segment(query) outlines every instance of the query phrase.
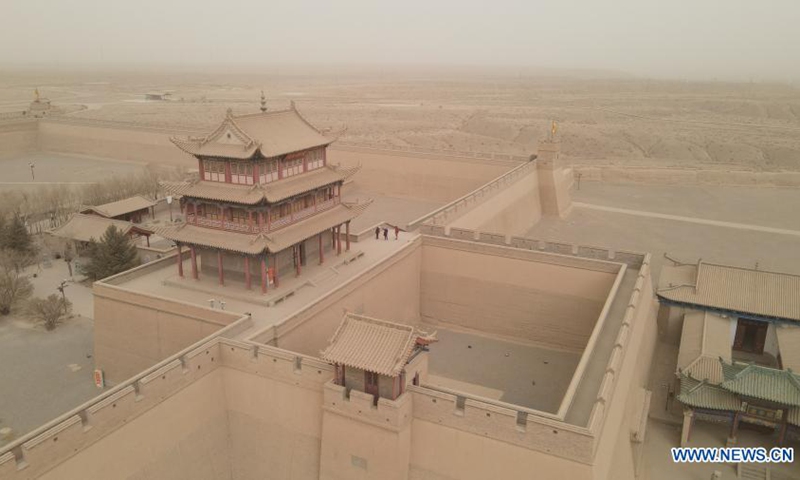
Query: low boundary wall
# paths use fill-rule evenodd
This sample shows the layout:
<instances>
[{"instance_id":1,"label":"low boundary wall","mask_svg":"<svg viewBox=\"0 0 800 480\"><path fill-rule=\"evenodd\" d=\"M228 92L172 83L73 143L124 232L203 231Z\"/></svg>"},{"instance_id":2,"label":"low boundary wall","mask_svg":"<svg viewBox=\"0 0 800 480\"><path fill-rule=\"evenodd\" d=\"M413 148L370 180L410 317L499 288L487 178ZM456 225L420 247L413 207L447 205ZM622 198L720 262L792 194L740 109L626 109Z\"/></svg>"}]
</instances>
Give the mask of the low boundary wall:
<instances>
[{"instance_id":1,"label":"low boundary wall","mask_svg":"<svg viewBox=\"0 0 800 480\"><path fill-rule=\"evenodd\" d=\"M597 260L603 260L623 263L635 269L640 269L646 257L645 254L621 250L617 250L600 247L534 239L525 237L519 237L452 227L448 228L442 225L435 225L423 224L420 228L420 232L424 235L485 243L511 247L516 248Z\"/></svg>"},{"instance_id":2,"label":"low boundary wall","mask_svg":"<svg viewBox=\"0 0 800 480\"><path fill-rule=\"evenodd\" d=\"M491 198L505 187L515 182L536 168L536 161L528 161L491 180L485 184L461 197L421 217L409 222L407 229L412 230L417 229L425 222L435 225L443 225L453 221L483 202Z\"/></svg>"},{"instance_id":3,"label":"low boundary wall","mask_svg":"<svg viewBox=\"0 0 800 480\"><path fill-rule=\"evenodd\" d=\"M734 170L735 166L730 169L699 169L639 166L591 166L573 165L574 176L581 181L629 184L680 185L754 186L767 187L800 187L800 172L794 171L773 172L748 170Z\"/></svg>"}]
</instances>

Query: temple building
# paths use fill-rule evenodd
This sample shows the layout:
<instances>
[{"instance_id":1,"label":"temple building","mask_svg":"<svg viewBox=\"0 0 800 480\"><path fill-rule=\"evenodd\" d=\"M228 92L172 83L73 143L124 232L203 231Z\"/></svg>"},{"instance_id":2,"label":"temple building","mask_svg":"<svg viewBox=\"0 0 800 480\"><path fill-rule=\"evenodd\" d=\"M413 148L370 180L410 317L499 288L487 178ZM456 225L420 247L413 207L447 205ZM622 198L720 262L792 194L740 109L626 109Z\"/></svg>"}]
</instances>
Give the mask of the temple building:
<instances>
[{"instance_id":1,"label":"temple building","mask_svg":"<svg viewBox=\"0 0 800 480\"><path fill-rule=\"evenodd\" d=\"M82 253L92 240L99 242L110 226L116 227L122 233L129 236L132 242L137 243L144 237L147 246L150 246L150 236L154 231L135 225L131 222L95 215L76 213L64 224L49 231L51 235L73 241L78 252Z\"/></svg>"},{"instance_id":2,"label":"temple building","mask_svg":"<svg viewBox=\"0 0 800 480\"><path fill-rule=\"evenodd\" d=\"M299 114L293 102L288 110L266 112L262 100L262 112L253 114L235 115L229 110L223 122L206 137L171 138L176 146L197 158L200 177L193 181L164 183L165 190L181 197L180 206L186 221L178 226L167 226L157 229L158 234L176 243L179 251L177 268L180 276L184 277L182 249L188 247L191 264L191 277L197 279L201 273L216 275L221 286L229 278L244 281L246 289L251 289L254 275L259 280L261 292L266 294L270 287L278 287L281 276L289 274L301 275L302 267L311 262L323 263L327 254L340 255L350 249L350 222L370 204L350 204L342 202L341 187L359 168L339 169L327 163L326 147L334 140L326 137Z\"/></svg>"},{"instance_id":3,"label":"temple building","mask_svg":"<svg viewBox=\"0 0 800 480\"><path fill-rule=\"evenodd\" d=\"M728 443L735 444L741 424L746 423L776 434L778 443L783 444L788 437L800 438L800 374L800 310L800 276L698 261L692 264L679 263L663 268L657 296L663 307L665 321L680 327L680 344L676 371L678 399L684 407L684 421L681 445L688 444L696 419L730 424Z\"/></svg>"},{"instance_id":4,"label":"temple building","mask_svg":"<svg viewBox=\"0 0 800 480\"><path fill-rule=\"evenodd\" d=\"M149 215L151 219L155 217L153 211L157 203L140 195L137 195L132 197L96 206L83 206L80 211L81 214L97 215L106 218L131 222L136 223L141 223L145 217Z\"/></svg>"}]
</instances>

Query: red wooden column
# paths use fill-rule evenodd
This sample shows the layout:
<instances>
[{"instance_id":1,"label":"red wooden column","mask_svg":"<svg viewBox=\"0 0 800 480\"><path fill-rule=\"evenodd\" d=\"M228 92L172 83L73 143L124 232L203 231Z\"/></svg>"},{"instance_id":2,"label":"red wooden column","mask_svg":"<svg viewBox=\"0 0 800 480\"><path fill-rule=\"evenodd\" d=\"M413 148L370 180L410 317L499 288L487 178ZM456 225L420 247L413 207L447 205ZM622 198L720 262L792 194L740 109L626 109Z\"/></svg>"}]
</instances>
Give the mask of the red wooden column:
<instances>
[{"instance_id":1,"label":"red wooden column","mask_svg":"<svg viewBox=\"0 0 800 480\"><path fill-rule=\"evenodd\" d=\"M224 275L223 266L222 251L218 249L218 275L219 283L220 285L224 285Z\"/></svg>"},{"instance_id":2,"label":"red wooden column","mask_svg":"<svg viewBox=\"0 0 800 480\"><path fill-rule=\"evenodd\" d=\"M277 254L274 254L272 258L272 265L274 278L273 279L275 288L279 288L279 278L278 269L277 258Z\"/></svg>"},{"instance_id":3,"label":"red wooden column","mask_svg":"<svg viewBox=\"0 0 800 480\"><path fill-rule=\"evenodd\" d=\"M149 235L146 235L146 241L147 247L150 247Z\"/></svg>"},{"instance_id":4,"label":"red wooden column","mask_svg":"<svg viewBox=\"0 0 800 480\"><path fill-rule=\"evenodd\" d=\"M300 276L301 272L301 255L300 246L298 245L294 245L293 247L293 251L295 260L296 268L296 276Z\"/></svg>"},{"instance_id":5,"label":"red wooden column","mask_svg":"<svg viewBox=\"0 0 800 480\"><path fill-rule=\"evenodd\" d=\"M245 254L244 259L245 278L246 288L247 290L251 290L251 278L250 265L249 256Z\"/></svg>"},{"instance_id":6,"label":"red wooden column","mask_svg":"<svg viewBox=\"0 0 800 480\"><path fill-rule=\"evenodd\" d=\"M252 210L248 210L248 227L251 232L253 231L253 224L254 226L253 217L253 212Z\"/></svg>"},{"instance_id":7,"label":"red wooden column","mask_svg":"<svg viewBox=\"0 0 800 480\"><path fill-rule=\"evenodd\" d=\"M345 235L346 241L346 251L350 251L350 221L347 221L345 225L346 225L346 231Z\"/></svg>"},{"instance_id":8,"label":"red wooden column","mask_svg":"<svg viewBox=\"0 0 800 480\"><path fill-rule=\"evenodd\" d=\"M177 244L177 256L178 272L181 279L184 275L183 271L182 256L182 249L181 251L182 246L179 244Z\"/></svg>"},{"instance_id":9,"label":"red wooden column","mask_svg":"<svg viewBox=\"0 0 800 480\"><path fill-rule=\"evenodd\" d=\"M266 263L265 256L262 256L260 260L261 276L261 288L262 294L266 294L268 288L267 271L267 267Z\"/></svg>"},{"instance_id":10,"label":"red wooden column","mask_svg":"<svg viewBox=\"0 0 800 480\"><path fill-rule=\"evenodd\" d=\"M200 278L198 276L198 271L197 264L195 247L192 245L190 245L191 264L192 278L196 279Z\"/></svg>"},{"instance_id":11,"label":"red wooden column","mask_svg":"<svg viewBox=\"0 0 800 480\"><path fill-rule=\"evenodd\" d=\"M319 251L319 263L321 266L324 262L324 260L323 243L322 232L321 231L318 235Z\"/></svg>"},{"instance_id":12,"label":"red wooden column","mask_svg":"<svg viewBox=\"0 0 800 480\"><path fill-rule=\"evenodd\" d=\"M341 237L341 225L340 225L336 227L335 226L336 231L337 243L337 255L340 255L342 250Z\"/></svg>"}]
</instances>

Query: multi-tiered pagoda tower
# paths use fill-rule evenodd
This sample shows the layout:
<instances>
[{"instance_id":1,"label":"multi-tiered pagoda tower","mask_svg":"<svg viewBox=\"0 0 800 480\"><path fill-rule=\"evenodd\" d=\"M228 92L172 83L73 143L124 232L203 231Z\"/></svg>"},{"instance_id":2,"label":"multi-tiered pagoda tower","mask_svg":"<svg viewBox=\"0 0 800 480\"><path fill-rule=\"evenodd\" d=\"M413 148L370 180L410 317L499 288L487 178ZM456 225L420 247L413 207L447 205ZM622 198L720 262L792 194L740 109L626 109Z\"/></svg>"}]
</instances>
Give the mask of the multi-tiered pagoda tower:
<instances>
[{"instance_id":1,"label":"multi-tiered pagoda tower","mask_svg":"<svg viewBox=\"0 0 800 480\"><path fill-rule=\"evenodd\" d=\"M292 103L288 110L235 115L229 110L225 120L206 137L171 138L175 145L198 159L199 180L164 184L166 191L181 197L180 204L186 220L182 225L158 228L158 234L175 242L178 247L178 273L183 276L183 258L180 252L187 246L190 252L192 278L198 279L201 273L216 275L221 285L228 278L243 280L247 289L252 289L253 277L260 280L262 294L279 285L279 278L288 274L300 275L302 267L312 261L322 264L329 253L341 254L344 239L346 252L350 248L349 231L350 221L361 213L370 203L348 204L341 201L342 184L359 168L343 169L329 165L326 150L333 140L325 136L302 117Z\"/></svg>"}]
</instances>

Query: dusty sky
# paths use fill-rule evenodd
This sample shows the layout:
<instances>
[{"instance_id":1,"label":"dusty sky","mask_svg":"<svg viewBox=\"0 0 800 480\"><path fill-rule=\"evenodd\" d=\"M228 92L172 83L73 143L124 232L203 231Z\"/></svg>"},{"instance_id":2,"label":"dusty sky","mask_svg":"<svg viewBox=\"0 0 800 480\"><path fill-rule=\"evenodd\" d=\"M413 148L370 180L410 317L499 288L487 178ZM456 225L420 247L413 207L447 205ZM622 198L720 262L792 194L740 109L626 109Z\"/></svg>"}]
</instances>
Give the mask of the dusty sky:
<instances>
[{"instance_id":1,"label":"dusty sky","mask_svg":"<svg viewBox=\"0 0 800 480\"><path fill-rule=\"evenodd\" d=\"M68 67L76 65L115 66L151 64L184 66L225 65L257 68L278 64L371 64L394 65L418 64L566 68L614 70L644 76L693 79L800 80L800 0L595 0L589 1L539 0L405 0L401 1L369 0L258 0L134 0L0 0L0 66L30 65Z\"/></svg>"}]
</instances>

